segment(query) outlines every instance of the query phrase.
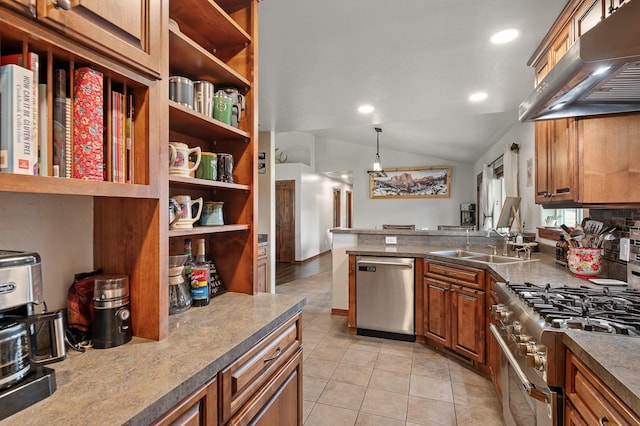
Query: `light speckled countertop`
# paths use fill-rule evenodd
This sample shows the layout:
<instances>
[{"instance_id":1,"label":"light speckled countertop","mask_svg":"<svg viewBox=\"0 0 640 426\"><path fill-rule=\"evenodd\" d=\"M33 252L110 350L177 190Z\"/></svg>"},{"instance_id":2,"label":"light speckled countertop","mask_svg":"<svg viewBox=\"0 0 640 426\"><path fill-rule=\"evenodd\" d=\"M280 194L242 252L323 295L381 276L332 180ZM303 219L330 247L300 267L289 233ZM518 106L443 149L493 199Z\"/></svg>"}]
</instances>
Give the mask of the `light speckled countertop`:
<instances>
[{"instance_id":1,"label":"light speckled countertop","mask_svg":"<svg viewBox=\"0 0 640 426\"><path fill-rule=\"evenodd\" d=\"M636 414L640 416L640 337L634 337L576 330L566 330L563 337L564 344L570 349L612 389ZM396 246L392 245L359 244L356 248L347 251L348 254L359 255L413 257L444 261L493 271L505 281L518 282L528 282L538 285L550 284L555 287L565 285L572 287L587 286L597 288L599 287L583 279L576 278L564 267L555 263L553 257L546 253L532 253L533 261L510 264L485 264L462 259L436 255L429 252L447 249L441 245ZM472 251L489 253L488 249L470 247Z\"/></svg>"},{"instance_id":2,"label":"light speckled countertop","mask_svg":"<svg viewBox=\"0 0 640 426\"><path fill-rule=\"evenodd\" d=\"M143 425L150 423L206 382L264 337L301 311L306 299L296 296L260 293L254 296L236 293L225 293L213 299L207 307L198 307L169 317L170 334L166 340L154 341L137 338L122 346L102 350L90 349L83 354L71 351L65 361L49 365L55 372L57 388L53 395L4 420L1 424L40 425L49 424L72 425L100 424L105 425L136 424Z\"/></svg>"}]
</instances>

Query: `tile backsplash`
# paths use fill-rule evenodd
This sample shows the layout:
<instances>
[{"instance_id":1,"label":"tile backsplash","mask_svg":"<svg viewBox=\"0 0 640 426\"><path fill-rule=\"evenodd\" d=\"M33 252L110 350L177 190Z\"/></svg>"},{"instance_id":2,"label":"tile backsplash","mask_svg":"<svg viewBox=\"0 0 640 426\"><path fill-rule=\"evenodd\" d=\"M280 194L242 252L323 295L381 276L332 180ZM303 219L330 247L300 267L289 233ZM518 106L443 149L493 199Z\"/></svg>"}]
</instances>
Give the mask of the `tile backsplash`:
<instances>
[{"instance_id":1,"label":"tile backsplash","mask_svg":"<svg viewBox=\"0 0 640 426\"><path fill-rule=\"evenodd\" d=\"M627 262L619 259L620 245L620 238L630 238L630 260L635 260L640 261L640 208L632 209L589 209L589 218L604 222L605 226L616 225L617 229L614 234L617 239L610 241L605 241L604 245L605 273L607 277L626 281L627 277Z\"/></svg>"}]
</instances>

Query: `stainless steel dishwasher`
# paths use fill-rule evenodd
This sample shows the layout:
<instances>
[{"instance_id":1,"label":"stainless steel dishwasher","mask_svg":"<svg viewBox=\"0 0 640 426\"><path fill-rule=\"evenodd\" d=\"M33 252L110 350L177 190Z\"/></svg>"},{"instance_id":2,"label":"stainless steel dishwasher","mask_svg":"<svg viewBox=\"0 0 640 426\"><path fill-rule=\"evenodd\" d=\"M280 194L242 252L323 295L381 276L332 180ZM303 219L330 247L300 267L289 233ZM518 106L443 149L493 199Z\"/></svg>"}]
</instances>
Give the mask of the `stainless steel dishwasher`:
<instances>
[{"instance_id":1,"label":"stainless steel dishwasher","mask_svg":"<svg viewBox=\"0 0 640 426\"><path fill-rule=\"evenodd\" d=\"M415 341L415 307L414 258L357 256L356 287L356 324L357 334L378 337L390 338L400 340Z\"/></svg>"}]
</instances>

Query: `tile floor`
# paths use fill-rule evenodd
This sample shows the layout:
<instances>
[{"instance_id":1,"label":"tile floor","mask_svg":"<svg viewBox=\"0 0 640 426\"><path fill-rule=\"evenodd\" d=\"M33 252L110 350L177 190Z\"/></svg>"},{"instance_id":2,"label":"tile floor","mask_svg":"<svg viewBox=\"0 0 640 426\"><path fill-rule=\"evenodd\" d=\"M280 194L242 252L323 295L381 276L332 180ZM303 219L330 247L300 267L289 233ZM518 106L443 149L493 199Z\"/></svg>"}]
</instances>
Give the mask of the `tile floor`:
<instances>
[{"instance_id":1,"label":"tile floor","mask_svg":"<svg viewBox=\"0 0 640 426\"><path fill-rule=\"evenodd\" d=\"M503 425L500 405L491 382L457 363L435 352L422 344L351 335L347 329L346 318L330 315L331 297L331 271L277 285L276 293L299 294L307 296L307 304L303 311L303 340L304 354L303 377L303 416L305 425L431 425L479 425L486 426Z\"/></svg>"}]
</instances>

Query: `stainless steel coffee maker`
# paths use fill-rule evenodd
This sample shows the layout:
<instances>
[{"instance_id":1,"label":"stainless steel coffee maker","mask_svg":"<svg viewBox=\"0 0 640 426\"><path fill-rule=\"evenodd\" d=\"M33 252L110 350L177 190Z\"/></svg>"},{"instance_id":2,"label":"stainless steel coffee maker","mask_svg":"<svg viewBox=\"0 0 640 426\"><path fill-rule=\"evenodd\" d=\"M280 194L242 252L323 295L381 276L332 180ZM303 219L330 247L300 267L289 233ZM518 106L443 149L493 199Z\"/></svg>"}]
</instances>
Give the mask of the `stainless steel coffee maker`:
<instances>
[{"instance_id":1,"label":"stainless steel coffee maker","mask_svg":"<svg viewBox=\"0 0 640 426\"><path fill-rule=\"evenodd\" d=\"M0 367L0 420L5 418L51 395L56 390L55 371L43 365L66 359L66 352L64 342L64 327L62 311L38 313L44 305L40 255L34 252L27 252L0 250Z\"/></svg>"}]
</instances>

